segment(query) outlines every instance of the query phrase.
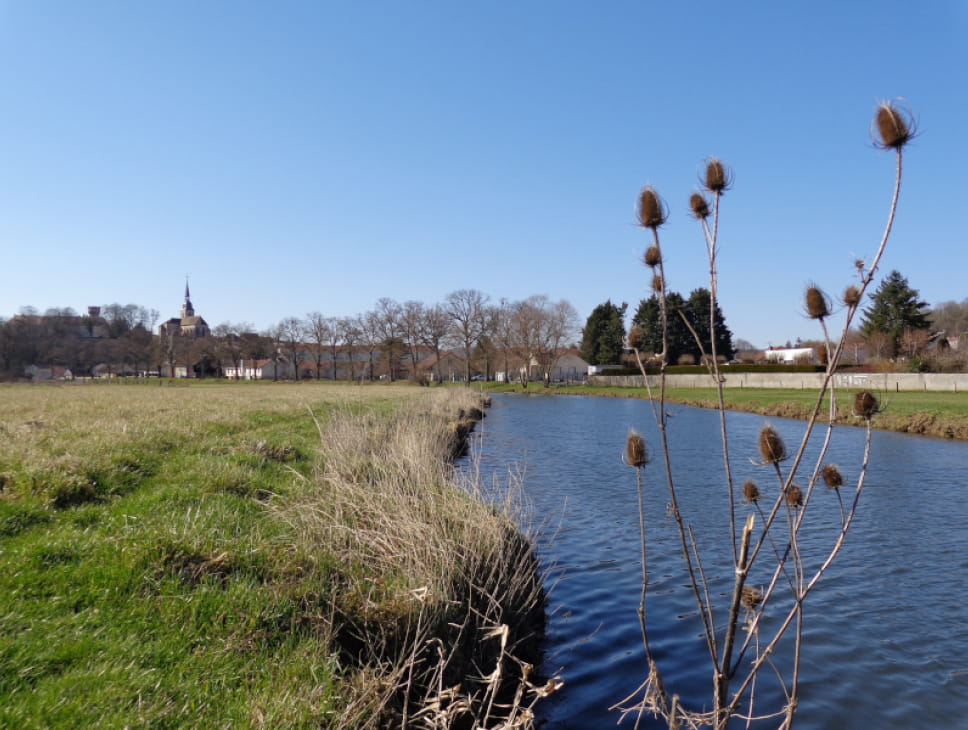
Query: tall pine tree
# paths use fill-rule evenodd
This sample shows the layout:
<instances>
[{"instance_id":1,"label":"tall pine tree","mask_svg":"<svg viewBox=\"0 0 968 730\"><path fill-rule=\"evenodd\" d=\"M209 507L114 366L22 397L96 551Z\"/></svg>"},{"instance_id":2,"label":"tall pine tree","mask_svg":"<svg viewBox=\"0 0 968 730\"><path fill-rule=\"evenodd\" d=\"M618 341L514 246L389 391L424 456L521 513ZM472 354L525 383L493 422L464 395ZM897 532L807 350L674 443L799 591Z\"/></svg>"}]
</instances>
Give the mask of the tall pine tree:
<instances>
[{"instance_id":1,"label":"tall pine tree","mask_svg":"<svg viewBox=\"0 0 968 730\"><path fill-rule=\"evenodd\" d=\"M669 291L666 295L666 306L668 326L668 336L667 340L668 350L666 360L668 364L677 364L682 355L695 355L698 351L693 338L682 318L681 312L689 317L688 305L679 293ZM649 299L642 299L632 322L640 327L643 337L639 350L657 355L662 351L662 333L659 301L656 295L652 295Z\"/></svg>"},{"instance_id":2,"label":"tall pine tree","mask_svg":"<svg viewBox=\"0 0 968 730\"><path fill-rule=\"evenodd\" d=\"M691 317L690 321L699 336L702 343L702 350L707 355L711 355L712 351L710 333L710 291L704 288L696 288L690 295L688 302ZM715 334L716 355L720 358L731 359L735 353L731 332L726 325L724 317L717 301L714 311L713 329ZM699 361L699 353L698 348L695 353Z\"/></svg>"},{"instance_id":3,"label":"tall pine tree","mask_svg":"<svg viewBox=\"0 0 968 730\"><path fill-rule=\"evenodd\" d=\"M668 364L677 364L683 356L687 356L700 363L702 352L708 355L712 353L709 331L709 317L710 307L709 290L700 287L692 292L688 300L684 300L678 292L668 292L666 296L668 327ZM640 350L657 354L662 351L662 335L660 323L660 310L658 298L654 295L641 301L632 322L640 327L643 335ZM717 302L714 317L714 327L717 356L731 359L735 353L731 332L726 325L724 316ZM702 351L682 317L683 315L702 340Z\"/></svg>"},{"instance_id":4,"label":"tall pine tree","mask_svg":"<svg viewBox=\"0 0 968 730\"><path fill-rule=\"evenodd\" d=\"M869 338L879 333L890 338L892 358L897 356L902 335L908 330L925 330L931 328L926 309L929 304L920 300L918 291L910 287L907 279L894 269L880 284L877 289L871 296L871 306L863 310L861 330L865 336Z\"/></svg>"},{"instance_id":5,"label":"tall pine tree","mask_svg":"<svg viewBox=\"0 0 968 730\"><path fill-rule=\"evenodd\" d=\"M624 317L627 307L624 302L619 308L609 300L595 307L590 315L582 332L583 336L581 348L582 357L591 365L619 364L622 356L625 336Z\"/></svg>"}]
</instances>

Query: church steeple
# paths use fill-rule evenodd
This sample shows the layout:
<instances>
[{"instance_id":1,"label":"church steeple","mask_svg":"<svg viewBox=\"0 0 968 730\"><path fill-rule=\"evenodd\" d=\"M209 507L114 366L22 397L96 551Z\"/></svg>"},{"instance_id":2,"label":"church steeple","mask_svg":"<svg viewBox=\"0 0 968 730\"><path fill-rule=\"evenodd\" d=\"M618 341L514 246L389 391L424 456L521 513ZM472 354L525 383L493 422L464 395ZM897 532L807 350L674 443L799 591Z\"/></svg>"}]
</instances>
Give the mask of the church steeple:
<instances>
[{"instance_id":1,"label":"church steeple","mask_svg":"<svg viewBox=\"0 0 968 730\"><path fill-rule=\"evenodd\" d=\"M188 279L186 276L185 294L181 312L182 319L194 316L194 309L190 299L190 295Z\"/></svg>"}]
</instances>

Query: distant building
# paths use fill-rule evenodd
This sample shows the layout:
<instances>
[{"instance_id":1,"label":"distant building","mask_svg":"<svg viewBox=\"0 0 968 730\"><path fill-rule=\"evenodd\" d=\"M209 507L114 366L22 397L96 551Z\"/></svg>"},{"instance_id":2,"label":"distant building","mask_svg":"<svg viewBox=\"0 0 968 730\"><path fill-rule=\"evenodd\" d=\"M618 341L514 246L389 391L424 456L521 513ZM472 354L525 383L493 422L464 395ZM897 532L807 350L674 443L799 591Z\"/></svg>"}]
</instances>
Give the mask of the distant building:
<instances>
[{"instance_id":1,"label":"distant building","mask_svg":"<svg viewBox=\"0 0 968 730\"><path fill-rule=\"evenodd\" d=\"M810 347L788 348L773 348L771 347L757 356L756 360L760 362L787 364L819 364L820 362L817 352L814 348Z\"/></svg>"},{"instance_id":2,"label":"distant building","mask_svg":"<svg viewBox=\"0 0 968 730\"><path fill-rule=\"evenodd\" d=\"M206 321L200 316L196 315L190 297L189 285L186 279L184 300L181 310L181 316L169 319L159 326L159 334L164 338L175 336L179 337L200 338L208 337L211 333L210 329Z\"/></svg>"}]
</instances>

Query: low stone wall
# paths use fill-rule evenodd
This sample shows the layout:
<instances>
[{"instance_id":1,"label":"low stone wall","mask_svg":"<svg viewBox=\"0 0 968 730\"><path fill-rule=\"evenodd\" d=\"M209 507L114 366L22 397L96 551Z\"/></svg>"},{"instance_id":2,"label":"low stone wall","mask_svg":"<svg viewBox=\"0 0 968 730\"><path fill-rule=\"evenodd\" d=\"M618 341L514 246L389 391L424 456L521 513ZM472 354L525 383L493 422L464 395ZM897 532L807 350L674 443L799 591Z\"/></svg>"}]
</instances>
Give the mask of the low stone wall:
<instances>
[{"instance_id":1,"label":"low stone wall","mask_svg":"<svg viewBox=\"0 0 968 730\"><path fill-rule=\"evenodd\" d=\"M878 391L968 391L968 373L945 374L923 373L843 373L835 375L835 387L854 388L866 388ZM731 373L724 369L725 384L726 388L755 388L816 389L820 387L823 377L822 373L766 373L744 372ZM667 386L675 388L708 388L714 385L711 376L704 374L673 374L666 377ZM595 375L588 378L589 384L625 387L645 387L643 376L619 376ZM658 386L659 376L648 376L650 386Z\"/></svg>"}]
</instances>

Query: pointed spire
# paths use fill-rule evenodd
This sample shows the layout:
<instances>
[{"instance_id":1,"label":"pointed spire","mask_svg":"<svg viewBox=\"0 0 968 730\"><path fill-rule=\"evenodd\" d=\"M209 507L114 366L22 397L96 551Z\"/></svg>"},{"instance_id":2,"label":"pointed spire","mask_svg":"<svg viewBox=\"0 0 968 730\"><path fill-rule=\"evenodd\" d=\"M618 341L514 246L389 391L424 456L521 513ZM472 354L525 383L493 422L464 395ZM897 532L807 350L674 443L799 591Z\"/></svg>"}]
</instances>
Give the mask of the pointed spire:
<instances>
[{"instance_id":1,"label":"pointed spire","mask_svg":"<svg viewBox=\"0 0 968 730\"><path fill-rule=\"evenodd\" d=\"M194 316L194 309L190 299L189 285L187 276L186 274L185 296L182 308L182 319Z\"/></svg>"}]
</instances>

